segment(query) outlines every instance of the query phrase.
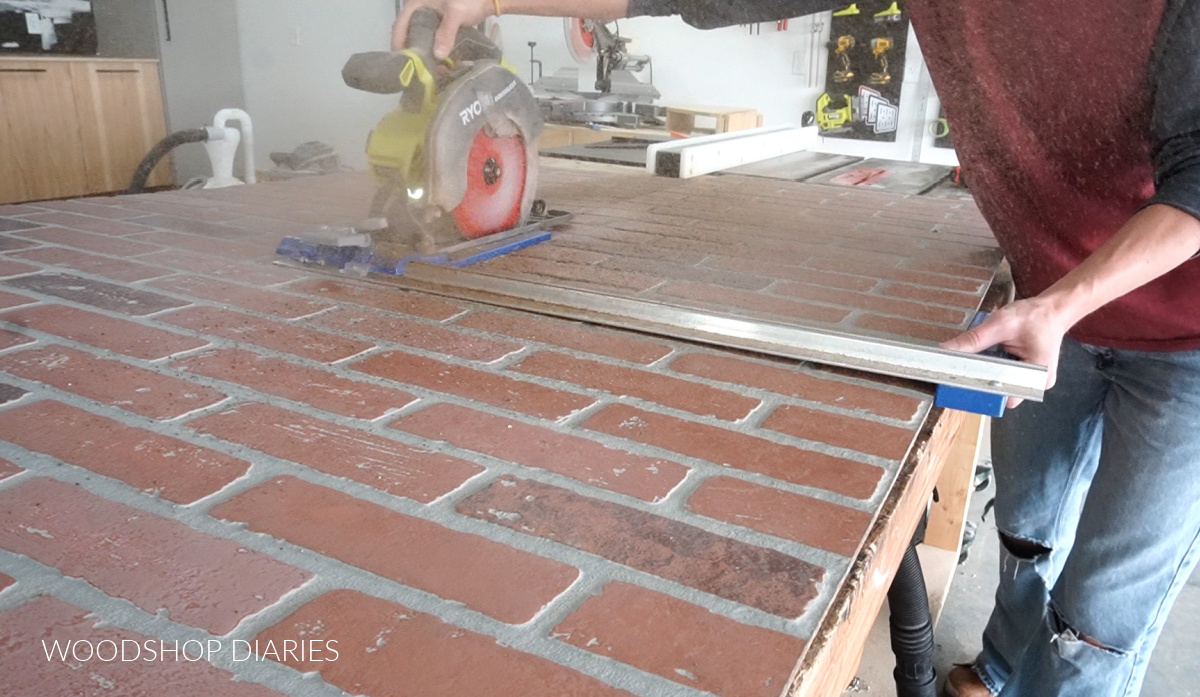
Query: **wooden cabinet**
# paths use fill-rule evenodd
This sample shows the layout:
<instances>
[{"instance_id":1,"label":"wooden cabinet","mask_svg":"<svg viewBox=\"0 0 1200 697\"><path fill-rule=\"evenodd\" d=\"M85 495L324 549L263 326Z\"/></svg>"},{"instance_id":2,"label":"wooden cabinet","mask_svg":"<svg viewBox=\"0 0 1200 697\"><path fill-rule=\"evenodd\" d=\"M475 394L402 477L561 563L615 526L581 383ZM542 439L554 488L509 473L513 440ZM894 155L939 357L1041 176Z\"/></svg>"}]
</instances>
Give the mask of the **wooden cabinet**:
<instances>
[{"instance_id":1,"label":"wooden cabinet","mask_svg":"<svg viewBox=\"0 0 1200 697\"><path fill-rule=\"evenodd\" d=\"M58 58L13 59L0 57L0 204L119 191L127 186L140 160L166 133L157 63L153 61ZM171 183L170 168L164 159L148 181L152 187Z\"/></svg>"}]
</instances>

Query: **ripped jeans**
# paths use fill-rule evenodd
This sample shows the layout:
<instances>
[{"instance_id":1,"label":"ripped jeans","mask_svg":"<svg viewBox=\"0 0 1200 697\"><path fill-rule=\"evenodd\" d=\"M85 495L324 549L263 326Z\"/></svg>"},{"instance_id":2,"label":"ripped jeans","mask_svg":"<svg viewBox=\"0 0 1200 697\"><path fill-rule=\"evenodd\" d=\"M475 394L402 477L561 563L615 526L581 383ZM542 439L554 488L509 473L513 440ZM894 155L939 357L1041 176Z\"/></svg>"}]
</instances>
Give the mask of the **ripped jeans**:
<instances>
[{"instance_id":1,"label":"ripped jeans","mask_svg":"<svg viewBox=\"0 0 1200 697\"><path fill-rule=\"evenodd\" d=\"M1042 404L1027 402L993 423L993 456L996 480L996 521L1001 533L1001 581L975 669L992 692L1003 697L1133 697L1139 693L1148 660L1171 606L1196 563L1200 528L1200 352L1152 353L1087 346L1068 338L1064 343L1057 382Z\"/></svg>"}]
</instances>

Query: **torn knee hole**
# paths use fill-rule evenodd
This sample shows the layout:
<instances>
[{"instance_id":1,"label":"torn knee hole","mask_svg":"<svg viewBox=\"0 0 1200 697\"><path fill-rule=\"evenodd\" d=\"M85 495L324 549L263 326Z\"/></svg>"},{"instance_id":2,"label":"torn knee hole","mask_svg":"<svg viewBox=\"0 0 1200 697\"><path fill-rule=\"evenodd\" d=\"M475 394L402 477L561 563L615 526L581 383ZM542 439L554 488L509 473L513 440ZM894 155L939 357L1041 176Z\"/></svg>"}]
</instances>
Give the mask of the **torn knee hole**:
<instances>
[{"instance_id":1,"label":"torn knee hole","mask_svg":"<svg viewBox=\"0 0 1200 697\"><path fill-rule=\"evenodd\" d=\"M1125 656L1126 651L1108 646L1099 640L1075 629L1067 623L1056 609L1051 608L1051 615L1055 632L1052 641L1066 645L1082 644L1115 656Z\"/></svg>"},{"instance_id":2,"label":"torn knee hole","mask_svg":"<svg viewBox=\"0 0 1200 697\"><path fill-rule=\"evenodd\" d=\"M1001 532L1000 537L1002 543L1010 554L1018 558L1025 559L1033 559L1050 553L1051 549L1039 543L1016 537L1007 533Z\"/></svg>"}]
</instances>

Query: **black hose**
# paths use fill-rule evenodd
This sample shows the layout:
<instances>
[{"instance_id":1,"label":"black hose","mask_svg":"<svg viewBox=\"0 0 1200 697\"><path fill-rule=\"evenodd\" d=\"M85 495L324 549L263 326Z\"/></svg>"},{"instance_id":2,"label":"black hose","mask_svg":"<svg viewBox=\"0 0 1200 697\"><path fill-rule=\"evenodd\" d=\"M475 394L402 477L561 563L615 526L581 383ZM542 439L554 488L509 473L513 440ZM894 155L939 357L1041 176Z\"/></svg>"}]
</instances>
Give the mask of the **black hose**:
<instances>
[{"instance_id":1,"label":"black hose","mask_svg":"<svg viewBox=\"0 0 1200 697\"><path fill-rule=\"evenodd\" d=\"M152 148L139 164L125 194L138 194L143 192L148 178L161 159L178 146L188 143L203 143L209 139L208 129L200 128L175 132L162 140Z\"/></svg>"},{"instance_id":2,"label":"black hose","mask_svg":"<svg viewBox=\"0 0 1200 697\"><path fill-rule=\"evenodd\" d=\"M910 545L906 551L887 595L890 611L891 646L897 662L894 674L898 697L936 697L936 676L933 664L934 642L932 623L925 581L915 546Z\"/></svg>"}]
</instances>

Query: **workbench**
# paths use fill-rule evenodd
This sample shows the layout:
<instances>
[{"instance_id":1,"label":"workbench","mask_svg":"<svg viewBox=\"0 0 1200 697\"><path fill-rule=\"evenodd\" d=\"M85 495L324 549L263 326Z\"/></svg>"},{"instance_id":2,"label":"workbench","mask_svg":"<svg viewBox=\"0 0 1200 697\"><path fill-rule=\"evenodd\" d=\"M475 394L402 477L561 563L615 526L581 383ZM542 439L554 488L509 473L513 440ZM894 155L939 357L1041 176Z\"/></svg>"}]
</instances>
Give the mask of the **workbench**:
<instances>
[{"instance_id":1,"label":"workbench","mask_svg":"<svg viewBox=\"0 0 1200 697\"><path fill-rule=\"evenodd\" d=\"M227 695L639 695L643 697L838 695L854 675L863 642L936 484L940 495L929 516L926 558L956 559L982 418L933 408L930 386L515 311L274 264L273 248L282 236L363 217L374 189L368 178L350 173L229 189L0 206L0 647L0 672L14 695L67 694L95 686ZM735 176L670 181L632 170L543 160L540 194L577 218L547 242L486 263L476 272L780 319L794 317L885 337L931 342L957 333L983 300L1001 256L972 204ZM187 653L127 662L44 657L42 640L103 646L184 647Z\"/></svg>"}]
</instances>

